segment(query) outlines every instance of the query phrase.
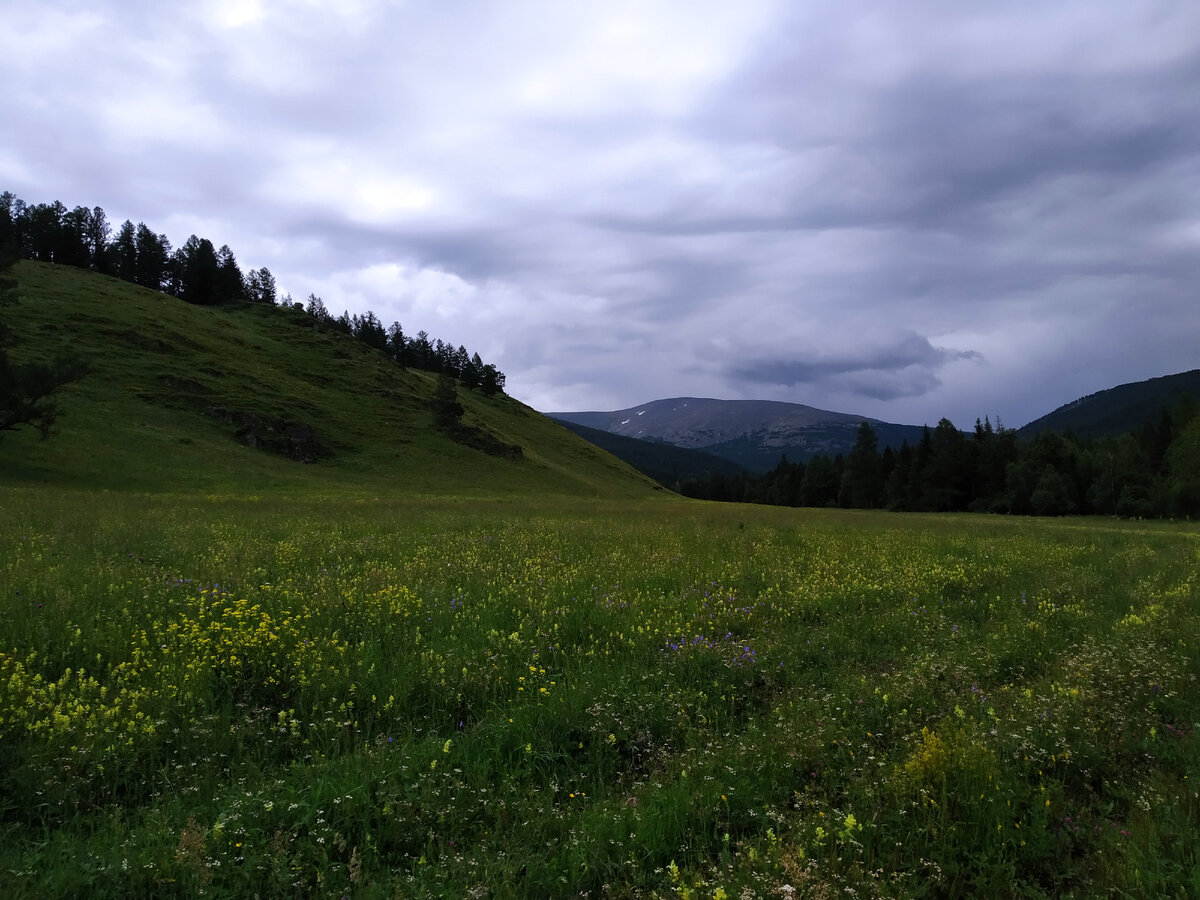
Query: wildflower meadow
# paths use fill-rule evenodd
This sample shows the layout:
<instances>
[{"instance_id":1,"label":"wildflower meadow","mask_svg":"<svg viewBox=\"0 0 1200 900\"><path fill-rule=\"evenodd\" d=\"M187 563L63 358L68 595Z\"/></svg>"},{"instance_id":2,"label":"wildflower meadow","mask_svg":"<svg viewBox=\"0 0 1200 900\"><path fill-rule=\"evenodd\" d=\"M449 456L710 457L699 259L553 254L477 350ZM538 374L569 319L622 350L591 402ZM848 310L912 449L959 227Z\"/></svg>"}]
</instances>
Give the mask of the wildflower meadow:
<instances>
[{"instance_id":1,"label":"wildflower meadow","mask_svg":"<svg viewBox=\"0 0 1200 900\"><path fill-rule=\"evenodd\" d=\"M681 501L292 499L133 495L13 487L0 493L0 892L6 897L688 897L1200 896L1200 608L1200 533L1195 524L798 510Z\"/></svg>"}]
</instances>

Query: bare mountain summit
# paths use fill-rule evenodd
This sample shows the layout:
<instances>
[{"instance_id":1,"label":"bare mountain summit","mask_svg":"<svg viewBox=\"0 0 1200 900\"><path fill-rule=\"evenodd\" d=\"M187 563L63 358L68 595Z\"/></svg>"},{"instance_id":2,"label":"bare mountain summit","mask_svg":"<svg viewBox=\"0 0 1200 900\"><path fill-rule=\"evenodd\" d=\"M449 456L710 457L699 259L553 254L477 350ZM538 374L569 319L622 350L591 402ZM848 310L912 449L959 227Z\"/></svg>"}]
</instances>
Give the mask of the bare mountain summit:
<instances>
[{"instance_id":1,"label":"bare mountain summit","mask_svg":"<svg viewBox=\"0 0 1200 900\"><path fill-rule=\"evenodd\" d=\"M806 460L817 454L845 453L852 447L859 424L867 420L876 430L881 445L897 446L906 437L913 443L920 438L920 427L894 425L863 416L823 410L801 404L761 400L723 400L703 398L674 398L653 401L623 410L608 412L554 412L546 414L556 419L620 435L706 451L760 471L774 466L783 454L794 460Z\"/></svg>"}]
</instances>

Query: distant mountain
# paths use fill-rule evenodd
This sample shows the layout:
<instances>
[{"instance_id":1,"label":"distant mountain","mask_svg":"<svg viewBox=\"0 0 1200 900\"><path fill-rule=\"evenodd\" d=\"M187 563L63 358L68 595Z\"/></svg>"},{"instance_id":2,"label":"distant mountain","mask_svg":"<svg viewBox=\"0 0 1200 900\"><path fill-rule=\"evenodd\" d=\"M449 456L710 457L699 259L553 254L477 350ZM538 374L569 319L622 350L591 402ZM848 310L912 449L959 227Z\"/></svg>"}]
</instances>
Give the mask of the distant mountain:
<instances>
[{"instance_id":1,"label":"distant mountain","mask_svg":"<svg viewBox=\"0 0 1200 900\"><path fill-rule=\"evenodd\" d=\"M868 420L877 432L881 449L885 446L898 447L904 439L914 444L920 439L922 427L887 423L867 417L818 409L807 405L775 401L674 398L654 401L624 410L608 412L552 412L549 417L621 436L659 442L690 449L700 449L760 473L775 466L783 454L793 461L806 461L818 454L834 455L848 452L853 446L859 424Z\"/></svg>"},{"instance_id":2,"label":"distant mountain","mask_svg":"<svg viewBox=\"0 0 1200 900\"><path fill-rule=\"evenodd\" d=\"M1082 437L1118 434L1139 428L1149 418L1158 416L1163 409L1173 409L1186 394L1200 403L1200 369L1122 385L1083 397L1065 405L1031 422L1018 430L1018 436L1031 439L1045 429L1061 433L1070 431Z\"/></svg>"}]
</instances>

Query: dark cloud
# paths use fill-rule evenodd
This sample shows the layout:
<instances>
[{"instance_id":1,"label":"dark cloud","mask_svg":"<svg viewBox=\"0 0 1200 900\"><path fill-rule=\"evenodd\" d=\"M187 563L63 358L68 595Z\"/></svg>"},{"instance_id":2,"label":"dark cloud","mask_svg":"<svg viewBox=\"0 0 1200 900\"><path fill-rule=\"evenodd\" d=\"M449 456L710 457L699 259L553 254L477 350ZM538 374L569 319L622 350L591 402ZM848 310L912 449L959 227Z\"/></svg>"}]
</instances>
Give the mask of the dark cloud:
<instances>
[{"instance_id":1,"label":"dark cloud","mask_svg":"<svg viewBox=\"0 0 1200 900\"><path fill-rule=\"evenodd\" d=\"M731 367L730 374L735 379L760 384L785 386L834 384L844 391L877 400L889 400L919 396L939 386L936 371L952 360L980 360L982 355L974 351L957 351L933 346L926 337L908 333L884 346L854 348L849 354L819 355L808 358L771 358L743 361Z\"/></svg>"},{"instance_id":2,"label":"dark cloud","mask_svg":"<svg viewBox=\"0 0 1200 900\"><path fill-rule=\"evenodd\" d=\"M374 311L469 346L499 363L517 397L543 409L624 408L655 397L689 395L793 400L896 421L970 420L984 412L1017 426L1072 398L1123 382L1195 367L1200 339L1200 119L1192 109L1200 71L1200 6L1145 1L966 6L952 0L718 3L714 0L495 5L353 0L338 4L219 0L149 7L104 0L13 8L0 35L0 113L11 137L0 150L0 186L28 199L104 205L112 218L142 220L180 244L192 231L233 247L244 267L267 265L296 297L318 292L332 308Z\"/></svg>"}]
</instances>

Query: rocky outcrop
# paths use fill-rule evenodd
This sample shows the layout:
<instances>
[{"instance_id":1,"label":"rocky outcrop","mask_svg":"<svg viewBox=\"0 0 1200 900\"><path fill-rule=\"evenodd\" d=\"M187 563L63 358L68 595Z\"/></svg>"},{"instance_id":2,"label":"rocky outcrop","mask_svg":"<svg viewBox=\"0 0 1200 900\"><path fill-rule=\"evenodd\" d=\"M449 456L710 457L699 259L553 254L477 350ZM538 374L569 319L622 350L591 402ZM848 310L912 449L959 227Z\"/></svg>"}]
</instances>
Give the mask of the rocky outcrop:
<instances>
[{"instance_id":1,"label":"rocky outcrop","mask_svg":"<svg viewBox=\"0 0 1200 900\"><path fill-rule=\"evenodd\" d=\"M208 414L235 427L234 437L246 446L274 453L302 463L314 463L333 454L318 439L314 428L304 423L245 411L233 410L219 406L212 406L207 409Z\"/></svg>"}]
</instances>

